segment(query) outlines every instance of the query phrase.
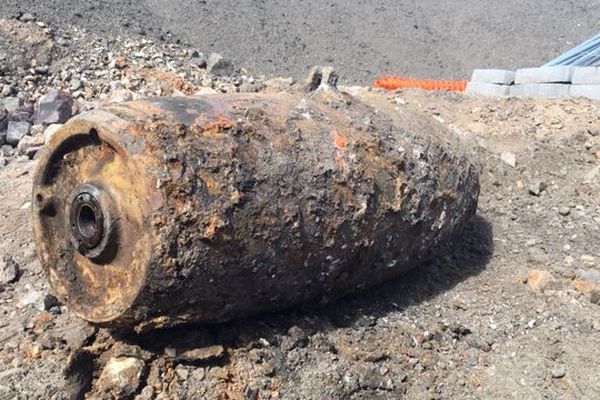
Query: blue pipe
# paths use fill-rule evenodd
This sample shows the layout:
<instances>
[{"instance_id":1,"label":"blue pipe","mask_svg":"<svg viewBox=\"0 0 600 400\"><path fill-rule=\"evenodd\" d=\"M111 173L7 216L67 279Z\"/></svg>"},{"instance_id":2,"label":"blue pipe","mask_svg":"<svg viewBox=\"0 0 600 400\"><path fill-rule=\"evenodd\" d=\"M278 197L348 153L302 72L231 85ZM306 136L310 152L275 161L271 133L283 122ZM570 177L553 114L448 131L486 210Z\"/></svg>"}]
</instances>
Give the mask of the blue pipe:
<instances>
[{"instance_id":1,"label":"blue pipe","mask_svg":"<svg viewBox=\"0 0 600 400\"><path fill-rule=\"evenodd\" d=\"M574 65L572 66L597 65L598 61L597 55L600 58L600 33L567 51L544 65L545 66Z\"/></svg>"}]
</instances>

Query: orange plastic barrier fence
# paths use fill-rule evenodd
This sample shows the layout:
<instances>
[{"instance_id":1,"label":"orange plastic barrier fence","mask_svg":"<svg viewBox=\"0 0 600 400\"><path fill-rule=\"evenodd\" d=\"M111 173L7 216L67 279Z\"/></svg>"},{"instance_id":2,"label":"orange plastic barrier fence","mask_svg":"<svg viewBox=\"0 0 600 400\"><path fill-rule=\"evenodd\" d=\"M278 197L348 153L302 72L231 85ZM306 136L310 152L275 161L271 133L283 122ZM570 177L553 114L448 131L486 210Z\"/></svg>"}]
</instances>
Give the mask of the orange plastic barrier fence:
<instances>
[{"instance_id":1,"label":"orange plastic barrier fence","mask_svg":"<svg viewBox=\"0 0 600 400\"><path fill-rule=\"evenodd\" d=\"M440 90L461 92L465 90L468 81L464 80L447 80L425 79L421 79L399 76L383 76L374 80L374 83L376 87L392 90L406 88L415 88L429 90Z\"/></svg>"}]
</instances>

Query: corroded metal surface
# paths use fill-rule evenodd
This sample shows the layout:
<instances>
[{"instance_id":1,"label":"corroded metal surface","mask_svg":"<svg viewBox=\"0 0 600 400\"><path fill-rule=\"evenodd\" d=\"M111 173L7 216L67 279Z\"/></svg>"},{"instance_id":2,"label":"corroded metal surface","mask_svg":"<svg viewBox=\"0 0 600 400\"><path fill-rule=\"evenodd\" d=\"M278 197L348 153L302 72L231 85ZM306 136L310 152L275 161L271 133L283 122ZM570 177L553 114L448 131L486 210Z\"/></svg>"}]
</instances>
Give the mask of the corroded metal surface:
<instances>
[{"instance_id":1,"label":"corroded metal surface","mask_svg":"<svg viewBox=\"0 0 600 400\"><path fill-rule=\"evenodd\" d=\"M112 327L133 327L139 330L194 321L213 322L286 307L309 300L326 299L389 279L421 263L437 245L475 212L479 186L476 172L447 137L447 133L427 117L404 115L375 94L361 100L329 89L313 92L219 95L196 98L163 98L126 103L83 114L70 121L52 140L42 154L34 184L34 231L40 257L56 294L75 312L89 321Z\"/></svg>"}]
</instances>

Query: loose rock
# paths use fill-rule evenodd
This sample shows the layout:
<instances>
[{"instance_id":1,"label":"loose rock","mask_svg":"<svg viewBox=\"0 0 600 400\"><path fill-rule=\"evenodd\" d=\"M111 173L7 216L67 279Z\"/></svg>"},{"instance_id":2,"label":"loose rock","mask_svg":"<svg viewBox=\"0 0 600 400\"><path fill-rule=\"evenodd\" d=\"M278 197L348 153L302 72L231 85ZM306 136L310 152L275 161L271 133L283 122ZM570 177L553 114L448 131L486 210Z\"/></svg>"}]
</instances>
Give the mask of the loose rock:
<instances>
[{"instance_id":1,"label":"loose rock","mask_svg":"<svg viewBox=\"0 0 600 400\"><path fill-rule=\"evenodd\" d=\"M23 343L22 342L21 349L22 351L25 356L26 357L30 359L39 359L41 356L43 349L42 347L39 343L35 342L27 341Z\"/></svg>"},{"instance_id":2,"label":"loose rock","mask_svg":"<svg viewBox=\"0 0 600 400\"><path fill-rule=\"evenodd\" d=\"M57 89L52 89L45 95L40 98L36 106L35 123L53 124L66 122L72 115L73 100L69 94Z\"/></svg>"},{"instance_id":3,"label":"loose rock","mask_svg":"<svg viewBox=\"0 0 600 400\"><path fill-rule=\"evenodd\" d=\"M559 283L550 272L542 270L530 270L528 274L527 284L531 290L542 292L546 290L556 290L560 288Z\"/></svg>"},{"instance_id":4,"label":"loose rock","mask_svg":"<svg viewBox=\"0 0 600 400\"><path fill-rule=\"evenodd\" d=\"M130 357L111 358L102 371L97 383L98 389L104 392L112 394L118 398L126 398L132 395L137 391L140 384L141 378L145 369L145 364L141 359Z\"/></svg>"},{"instance_id":5,"label":"loose rock","mask_svg":"<svg viewBox=\"0 0 600 400\"><path fill-rule=\"evenodd\" d=\"M185 367L182 365L178 365L175 369L175 373L177 374L180 379L184 381L188 379L189 375L189 370Z\"/></svg>"},{"instance_id":6,"label":"loose rock","mask_svg":"<svg viewBox=\"0 0 600 400\"><path fill-rule=\"evenodd\" d=\"M212 53L209 57L207 64L207 71L216 76L228 76L234 73L235 68L233 64L229 60L224 58L220 54L216 53Z\"/></svg>"},{"instance_id":7,"label":"loose rock","mask_svg":"<svg viewBox=\"0 0 600 400\"><path fill-rule=\"evenodd\" d=\"M128 101L133 100L134 96L132 91L127 89L119 89L115 91L114 91L111 96L109 101L113 103L116 102L124 102Z\"/></svg>"},{"instance_id":8,"label":"loose rock","mask_svg":"<svg viewBox=\"0 0 600 400\"><path fill-rule=\"evenodd\" d=\"M6 129L8 124L8 120L9 114L7 110L1 105L0 106L0 132L4 131ZM3 144L2 139L0 139L0 144ZM4 132L4 138L5 140L6 133Z\"/></svg>"},{"instance_id":9,"label":"loose rock","mask_svg":"<svg viewBox=\"0 0 600 400\"><path fill-rule=\"evenodd\" d=\"M18 19L23 22L31 22L35 20L35 18L33 14L29 13L25 13Z\"/></svg>"},{"instance_id":10,"label":"loose rock","mask_svg":"<svg viewBox=\"0 0 600 400\"><path fill-rule=\"evenodd\" d=\"M206 88L202 88L195 93L196 96L211 95L219 93L215 90L211 88L205 87Z\"/></svg>"},{"instance_id":11,"label":"loose rock","mask_svg":"<svg viewBox=\"0 0 600 400\"><path fill-rule=\"evenodd\" d=\"M299 348L305 347L308 343L308 337L304 331L300 327L296 326L292 326L288 331L289 337L286 337L284 341L286 342L281 345L288 351L294 348L301 347Z\"/></svg>"},{"instance_id":12,"label":"loose rock","mask_svg":"<svg viewBox=\"0 0 600 400\"><path fill-rule=\"evenodd\" d=\"M175 356L175 361L185 363L192 364L210 362L222 358L224 355L224 350L223 346L219 345L212 346L194 349L185 351Z\"/></svg>"},{"instance_id":13,"label":"loose rock","mask_svg":"<svg viewBox=\"0 0 600 400\"><path fill-rule=\"evenodd\" d=\"M14 91L14 87L8 84L4 84L0 93L0 96L5 97L7 97L13 94L15 90Z\"/></svg>"},{"instance_id":14,"label":"loose rock","mask_svg":"<svg viewBox=\"0 0 600 400\"><path fill-rule=\"evenodd\" d=\"M6 255L0 259L0 288L4 285L10 284L16 282L19 277L19 266L10 256Z\"/></svg>"},{"instance_id":15,"label":"loose rock","mask_svg":"<svg viewBox=\"0 0 600 400\"><path fill-rule=\"evenodd\" d=\"M53 295L49 294L45 294L42 299L42 308L44 311L48 311L52 309L52 308L60 305L60 303L58 299Z\"/></svg>"},{"instance_id":16,"label":"loose rock","mask_svg":"<svg viewBox=\"0 0 600 400\"><path fill-rule=\"evenodd\" d=\"M45 134L39 134L34 136L26 136L21 139L18 143L17 149L20 155L24 155L31 158L42 148L45 143Z\"/></svg>"},{"instance_id":17,"label":"loose rock","mask_svg":"<svg viewBox=\"0 0 600 400\"><path fill-rule=\"evenodd\" d=\"M535 180L530 184L529 189L529 194L533 195L534 196L539 196L546 188L546 186L545 182L539 180Z\"/></svg>"},{"instance_id":18,"label":"loose rock","mask_svg":"<svg viewBox=\"0 0 600 400\"><path fill-rule=\"evenodd\" d=\"M23 105L25 106L21 106L10 114L10 118L8 118L12 121L32 123L32 118L34 111L33 107L30 105Z\"/></svg>"},{"instance_id":19,"label":"loose rock","mask_svg":"<svg viewBox=\"0 0 600 400\"><path fill-rule=\"evenodd\" d=\"M141 390L140 394L135 397L135 400L152 400L156 398L154 390L155 389L151 386L146 386Z\"/></svg>"},{"instance_id":20,"label":"loose rock","mask_svg":"<svg viewBox=\"0 0 600 400\"><path fill-rule=\"evenodd\" d=\"M29 134L31 126L28 122L18 121L9 121L8 125L6 137L6 142L13 146L17 146L20 140L24 137Z\"/></svg>"},{"instance_id":21,"label":"loose rock","mask_svg":"<svg viewBox=\"0 0 600 400\"><path fill-rule=\"evenodd\" d=\"M79 319L75 319L67 325L53 331L52 335L58 340L64 341L69 348L75 350L79 349L89 344L93 337L97 333L97 328Z\"/></svg>"},{"instance_id":22,"label":"loose rock","mask_svg":"<svg viewBox=\"0 0 600 400\"><path fill-rule=\"evenodd\" d=\"M507 164L514 168L516 165L516 157L514 153L510 152L503 152L501 155L501 160Z\"/></svg>"},{"instance_id":23,"label":"loose rock","mask_svg":"<svg viewBox=\"0 0 600 400\"><path fill-rule=\"evenodd\" d=\"M46 311L55 306L59 304L57 299L54 295L47 294L35 289L30 289L20 298L20 306L23 307L31 306L36 309L42 311Z\"/></svg>"},{"instance_id":24,"label":"loose rock","mask_svg":"<svg viewBox=\"0 0 600 400\"><path fill-rule=\"evenodd\" d=\"M69 89L73 92L74 92L81 89L83 86L82 81L79 79L72 79L71 82Z\"/></svg>"},{"instance_id":25,"label":"loose rock","mask_svg":"<svg viewBox=\"0 0 600 400\"><path fill-rule=\"evenodd\" d=\"M50 124L44 131L45 142L47 142L51 140L51 139L54 135L63 125L64 124Z\"/></svg>"},{"instance_id":26,"label":"loose rock","mask_svg":"<svg viewBox=\"0 0 600 400\"><path fill-rule=\"evenodd\" d=\"M13 113L17 111L21 105L22 104L21 100L17 97L8 97L0 101L0 105L4 107L9 113Z\"/></svg>"},{"instance_id":27,"label":"loose rock","mask_svg":"<svg viewBox=\"0 0 600 400\"><path fill-rule=\"evenodd\" d=\"M552 371L552 376L554 379L558 379L562 378L566 375L566 371L564 367L559 367L553 370Z\"/></svg>"}]
</instances>

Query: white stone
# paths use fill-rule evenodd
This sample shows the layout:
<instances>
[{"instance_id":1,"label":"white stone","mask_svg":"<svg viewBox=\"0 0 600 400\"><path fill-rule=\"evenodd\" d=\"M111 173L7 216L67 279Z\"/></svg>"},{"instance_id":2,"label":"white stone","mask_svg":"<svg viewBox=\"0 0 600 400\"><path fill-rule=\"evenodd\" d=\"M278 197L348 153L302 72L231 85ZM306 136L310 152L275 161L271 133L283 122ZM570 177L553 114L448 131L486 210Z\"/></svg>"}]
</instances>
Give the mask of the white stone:
<instances>
[{"instance_id":1,"label":"white stone","mask_svg":"<svg viewBox=\"0 0 600 400\"><path fill-rule=\"evenodd\" d=\"M43 293L31 288L20 298L19 305L21 308L29 306L32 306L37 309L43 310Z\"/></svg>"},{"instance_id":2,"label":"white stone","mask_svg":"<svg viewBox=\"0 0 600 400\"><path fill-rule=\"evenodd\" d=\"M111 393L118 398L127 398L136 392L140 384L140 381L145 368L145 363L140 359L132 357L120 357L110 359L102 371L97 383L99 389L105 392Z\"/></svg>"},{"instance_id":3,"label":"white stone","mask_svg":"<svg viewBox=\"0 0 600 400\"><path fill-rule=\"evenodd\" d=\"M516 84L535 83L571 83L574 67L566 66L558 66L554 67L550 67L528 68L516 70L515 82Z\"/></svg>"},{"instance_id":4,"label":"white stone","mask_svg":"<svg viewBox=\"0 0 600 400\"><path fill-rule=\"evenodd\" d=\"M516 157L514 153L510 152L503 152L501 155L501 160L512 167L515 167L516 165Z\"/></svg>"}]
</instances>

